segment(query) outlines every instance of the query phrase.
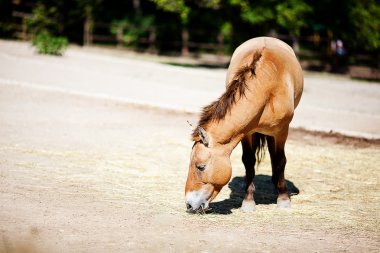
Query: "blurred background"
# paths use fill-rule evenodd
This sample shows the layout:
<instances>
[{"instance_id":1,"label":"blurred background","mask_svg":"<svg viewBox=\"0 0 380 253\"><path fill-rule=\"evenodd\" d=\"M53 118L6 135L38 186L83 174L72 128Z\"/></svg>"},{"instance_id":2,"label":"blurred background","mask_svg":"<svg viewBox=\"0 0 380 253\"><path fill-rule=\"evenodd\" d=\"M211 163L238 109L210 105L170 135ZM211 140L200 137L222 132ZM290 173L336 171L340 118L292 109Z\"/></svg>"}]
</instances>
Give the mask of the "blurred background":
<instances>
[{"instance_id":1,"label":"blurred background","mask_svg":"<svg viewBox=\"0 0 380 253\"><path fill-rule=\"evenodd\" d=\"M195 58L210 55L217 56L208 62L209 67L227 67L228 57L239 44L252 37L269 36L280 38L292 46L300 59L304 69L309 70L342 73L357 78L380 80L380 0L321 0L317 1L311 0L127 0L123 1L111 0L0 0L0 38L32 41L37 46L46 40L50 45L38 50L43 53L62 54L60 50L69 43L87 46L91 45L131 50L153 54L181 56Z\"/></svg>"}]
</instances>

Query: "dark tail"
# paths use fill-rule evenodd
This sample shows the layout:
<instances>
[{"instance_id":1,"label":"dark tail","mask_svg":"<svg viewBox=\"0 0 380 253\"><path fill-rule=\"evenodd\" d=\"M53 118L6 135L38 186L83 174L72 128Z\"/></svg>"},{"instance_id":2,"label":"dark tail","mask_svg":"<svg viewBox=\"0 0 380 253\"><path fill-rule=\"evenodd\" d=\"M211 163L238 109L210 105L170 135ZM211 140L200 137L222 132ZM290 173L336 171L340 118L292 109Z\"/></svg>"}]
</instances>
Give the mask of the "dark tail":
<instances>
[{"instance_id":1,"label":"dark tail","mask_svg":"<svg viewBox=\"0 0 380 253\"><path fill-rule=\"evenodd\" d=\"M256 161L258 166L261 163L265 156L265 153L267 144L266 139L266 135L259 133L255 133L255 146L257 147L256 150Z\"/></svg>"}]
</instances>

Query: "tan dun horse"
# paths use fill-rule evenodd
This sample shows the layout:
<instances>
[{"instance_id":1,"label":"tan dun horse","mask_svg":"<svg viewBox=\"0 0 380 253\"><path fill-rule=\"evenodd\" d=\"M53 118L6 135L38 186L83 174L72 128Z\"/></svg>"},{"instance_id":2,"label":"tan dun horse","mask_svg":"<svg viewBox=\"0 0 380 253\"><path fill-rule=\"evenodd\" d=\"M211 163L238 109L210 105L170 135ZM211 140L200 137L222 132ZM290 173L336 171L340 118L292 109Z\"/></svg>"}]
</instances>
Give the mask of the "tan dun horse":
<instances>
[{"instance_id":1,"label":"tan dun horse","mask_svg":"<svg viewBox=\"0 0 380 253\"><path fill-rule=\"evenodd\" d=\"M246 170L246 194L242 204L242 211L251 211L255 210L254 194L255 188L253 181L255 174L254 165L261 160L266 142L270 154L272 169L272 181L278 191L277 207L290 207L290 200L284 175L286 160L284 148L294 111L300 100L303 89L303 76L301 67L291 47L278 39L266 37L250 39L238 47L233 54L227 74L226 83L226 91L219 99L204 108L198 125L192 135L194 143L192 150L187 181L185 189L187 212L203 212L208 209L210 201L214 199L220 191L229 181L231 177L231 171L230 154L240 141L243 149L242 160Z\"/></svg>"}]
</instances>

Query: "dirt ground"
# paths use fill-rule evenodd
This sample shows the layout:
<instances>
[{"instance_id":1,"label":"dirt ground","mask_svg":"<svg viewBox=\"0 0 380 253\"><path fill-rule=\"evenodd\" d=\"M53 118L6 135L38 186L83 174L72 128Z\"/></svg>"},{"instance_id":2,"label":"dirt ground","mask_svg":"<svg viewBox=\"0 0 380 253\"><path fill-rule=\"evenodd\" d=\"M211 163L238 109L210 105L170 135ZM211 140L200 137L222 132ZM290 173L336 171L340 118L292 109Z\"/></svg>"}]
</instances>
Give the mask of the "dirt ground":
<instances>
[{"instance_id":1,"label":"dirt ground","mask_svg":"<svg viewBox=\"0 0 380 253\"><path fill-rule=\"evenodd\" d=\"M41 252L281 252L378 252L380 245L380 178L379 169L380 146L378 142L312 133L293 129L286 147L288 161L286 175L292 196L292 208L288 210L276 210L274 190L270 182L270 168L268 156L258 169L255 181L257 188L256 200L258 204L255 213L244 213L239 210L244 184L240 145L232 154L233 174L230 184L224 188L212 206L213 212L206 215L190 215L185 212L184 195L184 186L192 143L189 138L191 130L186 121L196 122L198 116L135 106L106 99L89 98L57 91L38 90L16 85L0 84L0 252L36 253Z\"/></svg>"}]
</instances>

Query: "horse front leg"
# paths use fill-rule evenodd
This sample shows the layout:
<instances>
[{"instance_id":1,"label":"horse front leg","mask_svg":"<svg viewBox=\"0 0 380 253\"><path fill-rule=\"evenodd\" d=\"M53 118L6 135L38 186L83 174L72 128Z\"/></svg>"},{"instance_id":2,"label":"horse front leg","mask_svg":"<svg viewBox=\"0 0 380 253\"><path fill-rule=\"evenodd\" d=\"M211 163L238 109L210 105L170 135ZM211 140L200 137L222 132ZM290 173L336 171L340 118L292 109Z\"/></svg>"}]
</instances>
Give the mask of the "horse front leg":
<instances>
[{"instance_id":1,"label":"horse front leg","mask_svg":"<svg viewBox=\"0 0 380 253\"><path fill-rule=\"evenodd\" d=\"M278 208L290 208L291 204L290 199L288 193L287 186L284 174L286 163L287 162L285 154L284 148L288 133L288 129L280 135L274 137L270 136L267 137L268 148L270 155L271 159L272 171L272 181L276 188L278 192L277 205Z\"/></svg>"}]
</instances>

